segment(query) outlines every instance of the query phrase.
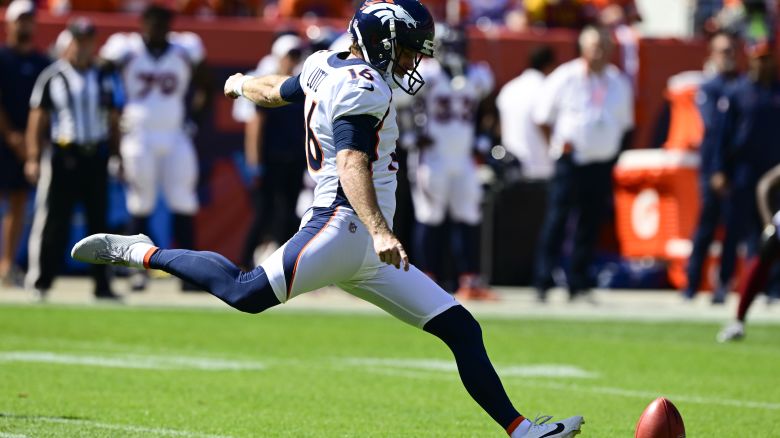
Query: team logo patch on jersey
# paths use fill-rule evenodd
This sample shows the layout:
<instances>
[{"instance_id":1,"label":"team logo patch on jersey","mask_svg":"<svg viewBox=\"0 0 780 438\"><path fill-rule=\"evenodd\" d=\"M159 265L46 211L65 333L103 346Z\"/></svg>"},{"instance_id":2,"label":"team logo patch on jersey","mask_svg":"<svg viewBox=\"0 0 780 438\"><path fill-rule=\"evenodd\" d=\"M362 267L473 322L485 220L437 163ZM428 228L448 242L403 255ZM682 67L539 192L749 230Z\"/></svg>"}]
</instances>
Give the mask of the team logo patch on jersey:
<instances>
[{"instance_id":1,"label":"team logo patch on jersey","mask_svg":"<svg viewBox=\"0 0 780 438\"><path fill-rule=\"evenodd\" d=\"M418 22L402 7L393 3L392 1L386 2L378 2L374 4L368 5L361 11L364 13L374 15L379 18L383 25L391 19L395 19L404 22L410 27L418 28L417 27Z\"/></svg>"},{"instance_id":2,"label":"team logo patch on jersey","mask_svg":"<svg viewBox=\"0 0 780 438\"><path fill-rule=\"evenodd\" d=\"M350 222L349 226L349 230L352 234L356 233L357 229L357 225L353 222Z\"/></svg>"}]
</instances>

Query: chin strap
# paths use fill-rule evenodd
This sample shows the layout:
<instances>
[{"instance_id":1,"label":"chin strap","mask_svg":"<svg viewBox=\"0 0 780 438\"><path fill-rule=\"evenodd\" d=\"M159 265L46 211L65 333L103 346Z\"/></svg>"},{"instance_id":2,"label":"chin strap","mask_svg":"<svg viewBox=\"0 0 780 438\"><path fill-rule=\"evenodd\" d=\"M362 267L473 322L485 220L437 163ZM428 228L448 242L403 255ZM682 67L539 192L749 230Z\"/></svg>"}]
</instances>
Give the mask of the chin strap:
<instances>
[{"instance_id":1,"label":"chin strap","mask_svg":"<svg viewBox=\"0 0 780 438\"><path fill-rule=\"evenodd\" d=\"M390 19L389 24L390 38L383 41L386 50L390 49L390 57L388 65L383 75L385 80L391 88L398 88L394 86L395 80L394 68L396 63L396 31L395 20Z\"/></svg>"}]
</instances>

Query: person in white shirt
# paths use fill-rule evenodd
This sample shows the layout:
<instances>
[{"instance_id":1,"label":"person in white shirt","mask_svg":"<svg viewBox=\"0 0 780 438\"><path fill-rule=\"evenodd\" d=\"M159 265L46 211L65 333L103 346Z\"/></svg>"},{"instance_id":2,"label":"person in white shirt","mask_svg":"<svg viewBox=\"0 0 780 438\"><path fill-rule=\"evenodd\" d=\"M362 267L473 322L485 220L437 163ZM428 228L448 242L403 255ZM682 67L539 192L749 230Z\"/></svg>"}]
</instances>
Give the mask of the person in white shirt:
<instances>
[{"instance_id":1,"label":"person in white shirt","mask_svg":"<svg viewBox=\"0 0 780 438\"><path fill-rule=\"evenodd\" d=\"M555 168L548 192L548 208L540 238L534 284L540 300L545 300L547 289L553 285L551 273L560 255L566 227L571 213L577 213L570 267L567 277L570 299L587 294L592 284L587 272L602 219L607 208L612 188L612 168L622 145L627 143L633 126L633 93L630 83L618 69L609 63L612 41L608 33L602 29L587 26L580 35L579 42L581 56L558 67L546 80L533 114L534 119L541 128L549 144L551 155L555 162Z\"/></svg>"},{"instance_id":2,"label":"person in white shirt","mask_svg":"<svg viewBox=\"0 0 780 438\"><path fill-rule=\"evenodd\" d=\"M551 46L543 45L534 49L530 54L527 69L519 76L513 79L503 86L497 97L496 103L498 108L501 122L501 140L506 149L520 161L523 176L528 179L539 180L547 180L553 175L553 162L549 155L547 143L542 131L533 120L532 114L537 101L539 100L545 77L551 72L555 64L555 56Z\"/></svg>"}]
</instances>

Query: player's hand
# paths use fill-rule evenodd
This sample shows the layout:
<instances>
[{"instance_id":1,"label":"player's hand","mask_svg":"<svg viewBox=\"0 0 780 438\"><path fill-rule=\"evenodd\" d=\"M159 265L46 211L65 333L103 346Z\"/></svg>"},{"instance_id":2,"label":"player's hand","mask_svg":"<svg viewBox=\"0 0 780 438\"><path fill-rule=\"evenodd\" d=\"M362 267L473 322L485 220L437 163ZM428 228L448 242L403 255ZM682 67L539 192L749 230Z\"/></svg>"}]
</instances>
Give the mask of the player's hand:
<instances>
[{"instance_id":1,"label":"player's hand","mask_svg":"<svg viewBox=\"0 0 780 438\"><path fill-rule=\"evenodd\" d=\"M120 181L124 182L124 166L120 155L110 155L107 166L108 174L112 177Z\"/></svg>"},{"instance_id":2,"label":"player's hand","mask_svg":"<svg viewBox=\"0 0 780 438\"><path fill-rule=\"evenodd\" d=\"M240 96L234 90L237 84L237 81L240 81L244 74L240 73L236 73L228 78L225 83L224 88L224 95L229 98L234 99L238 98Z\"/></svg>"},{"instance_id":3,"label":"player's hand","mask_svg":"<svg viewBox=\"0 0 780 438\"><path fill-rule=\"evenodd\" d=\"M36 184L38 180L40 172L40 166L38 160L26 160L24 167L24 172L26 179L32 184Z\"/></svg>"},{"instance_id":4,"label":"player's hand","mask_svg":"<svg viewBox=\"0 0 780 438\"><path fill-rule=\"evenodd\" d=\"M399 240L392 233L388 232L374 235L373 238L375 251L382 262L400 268L403 264L403 269L408 272L409 268L409 261L408 256Z\"/></svg>"},{"instance_id":5,"label":"player's hand","mask_svg":"<svg viewBox=\"0 0 780 438\"><path fill-rule=\"evenodd\" d=\"M728 182L727 178L723 172L716 172L711 176L710 181L710 187L717 195L721 196L725 195L728 190Z\"/></svg>"}]
</instances>

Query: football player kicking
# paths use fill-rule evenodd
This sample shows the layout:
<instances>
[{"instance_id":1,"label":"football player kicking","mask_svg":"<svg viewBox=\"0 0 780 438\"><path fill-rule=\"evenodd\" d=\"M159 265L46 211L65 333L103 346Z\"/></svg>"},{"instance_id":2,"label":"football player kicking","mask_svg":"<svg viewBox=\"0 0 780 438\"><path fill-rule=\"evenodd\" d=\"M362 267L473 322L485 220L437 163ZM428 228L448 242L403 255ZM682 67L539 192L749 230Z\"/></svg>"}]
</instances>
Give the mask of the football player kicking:
<instances>
[{"instance_id":1,"label":"football player kicking","mask_svg":"<svg viewBox=\"0 0 780 438\"><path fill-rule=\"evenodd\" d=\"M114 263L139 268L160 269L198 285L240 311L258 313L308 291L333 284L442 339L453 352L463 384L473 398L512 438L570 437L578 433L583 422L581 415L550 423L549 417L533 422L520 415L510 401L486 353L479 324L466 309L410 263L403 247L391 230L395 206L396 170L393 153L398 135L391 89L397 88L414 95L425 82L417 70L421 57L433 55L434 25L430 14L418 0L364 0L349 25L353 41L349 52L320 51L308 57L298 77L232 75L225 83L225 96L232 98L243 96L266 108L305 100L306 148L309 172L317 182L313 206L303 218L301 230L258 267L246 273L218 253L159 249L145 236L92 235L79 242L71 252L75 259L93 263Z\"/></svg>"}]
</instances>

